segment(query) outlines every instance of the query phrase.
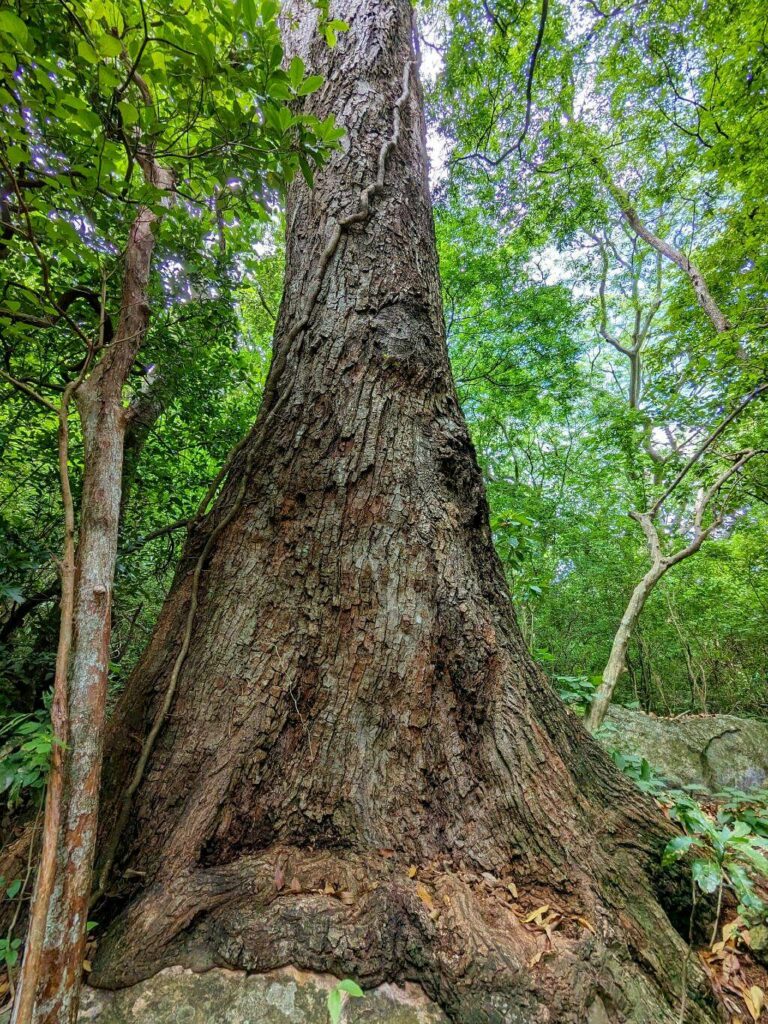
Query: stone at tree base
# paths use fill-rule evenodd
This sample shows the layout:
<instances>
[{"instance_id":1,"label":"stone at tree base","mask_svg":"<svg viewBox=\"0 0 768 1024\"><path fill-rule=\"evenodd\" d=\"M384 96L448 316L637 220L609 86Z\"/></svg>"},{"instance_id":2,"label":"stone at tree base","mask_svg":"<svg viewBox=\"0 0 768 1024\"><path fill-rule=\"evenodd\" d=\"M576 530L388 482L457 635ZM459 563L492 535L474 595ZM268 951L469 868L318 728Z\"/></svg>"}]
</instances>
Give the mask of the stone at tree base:
<instances>
[{"instance_id":1,"label":"stone at tree base","mask_svg":"<svg viewBox=\"0 0 768 1024\"><path fill-rule=\"evenodd\" d=\"M703 785L712 793L731 788L748 792L768 787L768 722L723 715L693 715L674 718L658 718L640 711L613 705L609 710L600 738L606 747L645 758L657 774L673 786Z\"/></svg>"},{"instance_id":2,"label":"stone at tree base","mask_svg":"<svg viewBox=\"0 0 768 1024\"><path fill-rule=\"evenodd\" d=\"M87 986L83 988L79 1024L328 1024L327 995L339 981L335 977L285 968L264 974L256 974L220 969L199 973L180 967L171 967L136 985L117 991L98 990ZM447 1024L447 1019L416 985L399 986L386 984L365 993L364 998L348 998L342 1018L344 1024Z\"/></svg>"}]
</instances>

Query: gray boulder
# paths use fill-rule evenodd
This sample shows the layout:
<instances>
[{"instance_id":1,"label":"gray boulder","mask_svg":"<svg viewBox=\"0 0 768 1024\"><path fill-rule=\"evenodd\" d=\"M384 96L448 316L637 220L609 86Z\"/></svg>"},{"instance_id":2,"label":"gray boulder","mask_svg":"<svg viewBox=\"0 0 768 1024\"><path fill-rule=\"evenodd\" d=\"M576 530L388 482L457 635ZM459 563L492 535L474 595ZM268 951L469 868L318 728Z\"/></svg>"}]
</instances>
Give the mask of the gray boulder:
<instances>
[{"instance_id":1,"label":"gray boulder","mask_svg":"<svg viewBox=\"0 0 768 1024\"><path fill-rule=\"evenodd\" d=\"M614 705L609 710L600 738L606 747L631 755L639 755L647 760L657 775L673 786L702 785L712 793L731 788L748 792L768 787L768 722L722 715L688 715L675 718L662 718Z\"/></svg>"},{"instance_id":2,"label":"gray boulder","mask_svg":"<svg viewBox=\"0 0 768 1024\"><path fill-rule=\"evenodd\" d=\"M286 968L265 974L253 974L216 968L201 974L179 967L172 967L141 983L115 992L84 987L78 1024L328 1024L327 995L339 980L333 977ZM342 1020L346 1024L448 1024L447 1019L416 984L401 986L386 984L365 993L364 998L349 998L344 1006Z\"/></svg>"}]
</instances>

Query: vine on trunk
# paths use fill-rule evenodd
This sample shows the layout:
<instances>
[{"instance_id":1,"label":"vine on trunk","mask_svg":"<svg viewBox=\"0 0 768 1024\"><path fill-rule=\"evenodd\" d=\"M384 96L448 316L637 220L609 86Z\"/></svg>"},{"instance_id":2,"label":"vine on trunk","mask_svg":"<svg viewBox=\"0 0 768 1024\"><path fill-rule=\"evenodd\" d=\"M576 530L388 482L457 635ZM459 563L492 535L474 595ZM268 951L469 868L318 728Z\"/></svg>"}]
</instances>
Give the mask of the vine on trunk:
<instances>
[{"instance_id":1,"label":"vine on trunk","mask_svg":"<svg viewBox=\"0 0 768 1024\"><path fill-rule=\"evenodd\" d=\"M188 654L198 603L199 586L203 568L215 541L239 512L244 498L253 458L254 443L247 459L235 499L227 513L211 531L193 569L192 587L181 647L173 667L162 701L150 730L142 745L140 756L130 782L123 795L115 823L108 839L96 889L91 898L91 907L104 896L119 842L129 816L133 797L141 782L156 741L169 712L181 672ZM273 365L274 380L278 379L284 369L291 344L307 325L321 289L327 269L335 253L344 231L354 224L365 222L371 215L371 200L383 190L388 156L399 142L401 129L401 109L409 97L412 61L407 61L404 66L401 93L394 106L392 135L382 144L378 157L376 179L361 190L358 209L352 214L337 221L321 257L317 273L306 297L304 312L288 332L280 355ZM199 505L196 521L203 517L220 484L227 476L250 435L246 435L233 449ZM291 393L290 383L278 401L266 412L258 431L261 436Z\"/></svg>"}]
</instances>

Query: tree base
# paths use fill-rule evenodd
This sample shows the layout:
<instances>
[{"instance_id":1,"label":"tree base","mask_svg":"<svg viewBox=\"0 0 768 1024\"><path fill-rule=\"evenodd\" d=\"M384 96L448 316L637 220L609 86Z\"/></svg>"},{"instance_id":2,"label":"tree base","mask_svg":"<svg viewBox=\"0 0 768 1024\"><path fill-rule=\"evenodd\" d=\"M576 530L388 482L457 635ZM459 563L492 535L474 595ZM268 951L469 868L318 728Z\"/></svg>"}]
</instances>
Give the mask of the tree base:
<instances>
[{"instance_id":1,"label":"tree base","mask_svg":"<svg viewBox=\"0 0 768 1024\"><path fill-rule=\"evenodd\" d=\"M632 945L631 937L641 938L636 925L623 914L614 922L597 903L585 908L559 894L525 890L518 884L448 862L406 866L384 848L368 856L280 847L215 868L200 870L148 889L116 923L101 946L90 983L98 987L117 988L133 985L167 967L179 964L199 972L218 966L261 973L288 965L355 979L367 989L389 982L417 982L451 1020L467 1024L533 1024L537 1022L678 1024L686 948L660 910L656 924L657 943ZM720 1020L711 992L690 954L685 1022L703 1024Z\"/></svg>"}]
</instances>

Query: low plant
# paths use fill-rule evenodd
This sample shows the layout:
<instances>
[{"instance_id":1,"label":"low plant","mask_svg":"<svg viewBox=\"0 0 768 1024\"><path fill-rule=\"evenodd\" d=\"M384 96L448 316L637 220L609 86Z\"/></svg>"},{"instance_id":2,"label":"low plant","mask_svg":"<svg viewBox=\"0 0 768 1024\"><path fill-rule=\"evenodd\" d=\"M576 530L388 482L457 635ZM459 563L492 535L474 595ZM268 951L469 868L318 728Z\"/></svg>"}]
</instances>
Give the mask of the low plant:
<instances>
[{"instance_id":1,"label":"low plant","mask_svg":"<svg viewBox=\"0 0 768 1024\"><path fill-rule=\"evenodd\" d=\"M20 938L12 938L0 937L0 964L4 964L8 970L12 969L18 962L21 943Z\"/></svg>"},{"instance_id":2,"label":"low plant","mask_svg":"<svg viewBox=\"0 0 768 1024\"><path fill-rule=\"evenodd\" d=\"M601 681L599 676L588 677L584 676L554 675L552 681L556 691L562 700L581 717L585 714L594 696L595 690Z\"/></svg>"},{"instance_id":3,"label":"low plant","mask_svg":"<svg viewBox=\"0 0 768 1024\"><path fill-rule=\"evenodd\" d=\"M41 797L47 780L53 743L53 734L47 707L34 713L15 715L0 722L0 795L11 810L25 799Z\"/></svg>"},{"instance_id":4,"label":"low plant","mask_svg":"<svg viewBox=\"0 0 768 1024\"><path fill-rule=\"evenodd\" d=\"M341 1019L343 1004L343 996L358 998L363 997L364 993L360 986L350 979L343 979L329 991L327 998L327 1007L330 1024L338 1024Z\"/></svg>"},{"instance_id":5,"label":"low plant","mask_svg":"<svg viewBox=\"0 0 768 1024\"><path fill-rule=\"evenodd\" d=\"M670 816L682 826L684 834L673 838L667 845L662 858L663 865L668 866L690 853L693 858L691 864L692 880L703 893L711 894L718 893L718 918L724 888L729 888L737 898L739 915L747 920L764 916L766 905L756 892L756 879L768 879L768 820L753 805L745 808L732 800L709 813L692 797L678 792L670 809Z\"/></svg>"},{"instance_id":6,"label":"low plant","mask_svg":"<svg viewBox=\"0 0 768 1024\"><path fill-rule=\"evenodd\" d=\"M668 791L663 780L656 774L647 759L639 755L626 753L615 749L610 751L611 758L619 769L633 780L640 789L653 795L659 795Z\"/></svg>"}]
</instances>

